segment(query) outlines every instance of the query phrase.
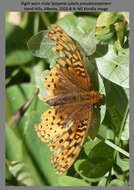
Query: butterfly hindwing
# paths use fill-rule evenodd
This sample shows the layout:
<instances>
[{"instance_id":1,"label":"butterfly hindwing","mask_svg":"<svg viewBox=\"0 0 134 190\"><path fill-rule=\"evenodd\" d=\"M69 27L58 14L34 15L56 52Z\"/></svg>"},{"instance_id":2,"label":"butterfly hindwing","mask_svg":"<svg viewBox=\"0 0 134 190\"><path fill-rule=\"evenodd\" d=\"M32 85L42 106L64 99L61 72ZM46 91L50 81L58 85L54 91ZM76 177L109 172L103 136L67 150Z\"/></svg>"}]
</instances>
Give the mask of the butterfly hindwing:
<instances>
[{"instance_id":1,"label":"butterfly hindwing","mask_svg":"<svg viewBox=\"0 0 134 190\"><path fill-rule=\"evenodd\" d=\"M83 106L78 105L70 106L72 107L65 105L67 106L63 106L55 108L51 108L42 114L41 120L42 118L41 124L37 125L36 125L35 129L40 139L44 142L49 142L49 145L51 150L54 154L53 159L52 157L51 162L56 168L56 173L62 173L66 171L73 163L80 152L83 143L87 134L87 131L90 125L92 113L92 106L88 107L87 105L81 105Z\"/></svg>"},{"instance_id":2,"label":"butterfly hindwing","mask_svg":"<svg viewBox=\"0 0 134 190\"><path fill-rule=\"evenodd\" d=\"M73 163L79 154L87 134L88 129L90 125L92 112L92 107L90 107L90 113L89 110L85 112L83 109L83 113L84 113L78 120L78 116L77 115L77 120L75 119L71 126L62 134L58 137L57 141L56 139L49 144L50 147L54 154L53 158L51 159L51 163L55 165L56 169L56 173L60 174L65 172L68 168L70 168Z\"/></svg>"}]
</instances>

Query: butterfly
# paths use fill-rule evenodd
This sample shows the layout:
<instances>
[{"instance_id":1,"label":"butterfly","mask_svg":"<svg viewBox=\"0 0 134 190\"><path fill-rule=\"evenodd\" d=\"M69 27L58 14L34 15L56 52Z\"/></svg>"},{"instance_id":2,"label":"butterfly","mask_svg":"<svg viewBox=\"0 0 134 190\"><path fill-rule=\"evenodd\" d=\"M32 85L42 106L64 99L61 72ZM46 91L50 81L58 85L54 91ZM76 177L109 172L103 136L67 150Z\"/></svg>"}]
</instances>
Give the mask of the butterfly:
<instances>
[{"instance_id":1,"label":"butterfly","mask_svg":"<svg viewBox=\"0 0 134 190\"><path fill-rule=\"evenodd\" d=\"M76 159L79 154L83 144L87 135L88 130L91 124L92 115L93 111L93 105L101 100L104 97L98 92L93 90L92 87L91 81L86 69L79 51L73 40L67 35L63 29L57 25L52 25L52 29L48 32L46 37L54 41L53 51L58 53L59 57L56 60L56 66L53 67L48 75L44 76L44 86L48 89L49 93L49 97L42 100L46 103L52 107L44 112L41 116L41 123L35 126L35 130L37 134L41 141L45 142L49 142L49 146L54 155L51 159L51 163L55 166L56 172L57 174L61 174L68 170L72 165Z\"/></svg>"}]
</instances>

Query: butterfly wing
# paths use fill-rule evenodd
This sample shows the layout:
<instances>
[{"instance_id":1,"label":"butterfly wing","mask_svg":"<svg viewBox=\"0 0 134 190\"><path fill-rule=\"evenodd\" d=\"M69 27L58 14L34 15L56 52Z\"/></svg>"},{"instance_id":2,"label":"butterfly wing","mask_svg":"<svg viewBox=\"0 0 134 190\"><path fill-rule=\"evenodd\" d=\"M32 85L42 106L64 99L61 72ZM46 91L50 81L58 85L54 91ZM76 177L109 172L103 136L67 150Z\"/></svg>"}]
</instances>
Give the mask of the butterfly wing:
<instances>
[{"instance_id":1,"label":"butterfly wing","mask_svg":"<svg viewBox=\"0 0 134 190\"><path fill-rule=\"evenodd\" d=\"M53 67L48 75L44 77L45 83L45 87L49 89L49 97L52 98L50 97L65 96L63 95L68 94L72 93L72 91L78 92L79 90L75 83L74 85L73 82L69 79L67 78L65 74L61 69L59 66L60 65L55 65L57 66Z\"/></svg>"},{"instance_id":2,"label":"butterfly wing","mask_svg":"<svg viewBox=\"0 0 134 190\"><path fill-rule=\"evenodd\" d=\"M73 106L67 105L64 105L60 106L52 107L42 114L41 119L41 123L38 125L36 125L35 129L37 133L37 134L42 141L47 142L51 141L54 137L58 137L58 135L60 135L65 131L66 131L70 124L72 120L73 115L80 109L79 105L71 105Z\"/></svg>"},{"instance_id":3,"label":"butterfly wing","mask_svg":"<svg viewBox=\"0 0 134 190\"><path fill-rule=\"evenodd\" d=\"M86 104L80 104L80 102L76 102L72 104L57 104L42 114L41 119L41 123L35 127L36 132L40 139L44 142L49 142L50 149L53 151L54 155L50 162L56 167L56 172L60 174L65 172L73 163L78 155L80 151L86 136L88 129L90 125L92 112L92 105ZM88 91L92 88L91 87L90 79L88 75L79 52L76 47L76 46L72 40L59 26L53 25L53 29L49 32L47 36L55 41L55 46L54 44L53 51L59 52L59 58L55 61L57 62L56 66L52 68L50 72L45 78L45 85L49 90L50 94L48 99L50 103L54 97L56 101L56 97L60 98L60 97L64 98L66 94L73 95L74 92L79 94L79 92ZM72 96L67 96L70 98Z\"/></svg>"},{"instance_id":4,"label":"butterfly wing","mask_svg":"<svg viewBox=\"0 0 134 190\"><path fill-rule=\"evenodd\" d=\"M64 106L49 109L48 111L44 112L42 116L42 120L41 124L37 125L35 129L40 139L44 142L49 142L49 144L51 151L53 151L54 155L52 159L51 158L51 162L56 168L56 173L60 174L65 172L68 168L70 168L80 152L82 146L84 141L87 134L88 129L90 125L92 113L92 109L93 109L91 105L85 105L79 106L81 105L70 106L72 107L68 106L62 105Z\"/></svg>"},{"instance_id":5,"label":"butterfly wing","mask_svg":"<svg viewBox=\"0 0 134 190\"><path fill-rule=\"evenodd\" d=\"M56 63L57 61L57 66L66 77L70 81L78 88L88 91L91 89L91 82L88 74L82 59L80 54L75 44L71 38L58 26L56 25L52 25L53 28L52 29L47 35L47 37L55 41L55 44L53 48L52 47L53 51L57 51L59 54L59 58L57 58Z\"/></svg>"}]
</instances>

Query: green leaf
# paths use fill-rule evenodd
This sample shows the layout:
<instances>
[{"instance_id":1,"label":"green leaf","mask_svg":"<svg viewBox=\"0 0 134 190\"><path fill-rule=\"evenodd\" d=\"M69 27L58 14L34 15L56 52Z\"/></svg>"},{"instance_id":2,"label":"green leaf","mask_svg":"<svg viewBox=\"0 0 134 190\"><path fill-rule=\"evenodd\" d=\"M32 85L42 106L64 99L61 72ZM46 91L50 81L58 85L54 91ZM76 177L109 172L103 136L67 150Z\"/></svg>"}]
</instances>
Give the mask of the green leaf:
<instances>
[{"instance_id":1,"label":"green leaf","mask_svg":"<svg viewBox=\"0 0 134 190\"><path fill-rule=\"evenodd\" d=\"M115 109L115 113L113 116L112 114L113 118L111 119L117 119L116 113L121 114L119 115L124 116L124 115L126 108L127 104L128 106L128 98L129 98L126 93L125 89L124 89L121 87L113 83L111 83L107 81L105 82L106 86L106 103L108 107L108 112L110 107L110 110ZM119 101L119 99L121 100L123 101ZM113 112L114 112L114 111L110 111Z\"/></svg>"},{"instance_id":2,"label":"green leaf","mask_svg":"<svg viewBox=\"0 0 134 190\"><path fill-rule=\"evenodd\" d=\"M94 36L93 27L91 31L89 31L89 25L90 27L95 25L95 19L86 17L85 18L81 17L78 18L73 15L68 15L61 19L62 20L58 21L58 25L62 27L69 36L70 36L79 43L86 53L88 55L89 55L93 54L96 49L96 41ZM50 30L45 30L47 31L42 31L37 34L29 39L28 43L28 47L33 55L38 57L45 58L49 59L50 62L59 56L56 52L52 52L52 48L54 45L54 41L47 38L45 36L48 32ZM89 24L91 21L91 25ZM71 26L71 31L70 29Z\"/></svg>"},{"instance_id":3,"label":"green leaf","mask_svg":"<svg viewBox=\"0 0 134 190\"><path fill-rule=\"evenodd\" d=\"M121 135L121 140L129 140L129 114L128 114L124 128L124 129Z\"/></svg>"},{"instance_id":4,"label":"green leaf","mask_svg":"<svg viewBox=\"0 0 134 190\"><path fill-rule=\"evenodd\" d=\"M99 120L101 120L105 117L104 116L102 112L102 118L101 115L99 108L97 109L98 108L94 108L92 116L92 121L88 131L88 135L93 139L96 137L100 126L101 121ZM105 110L105 106L103 109L103 106L102 105L100 109L105 112L104 110Z\"/></svg>"},{"instance_id":5,"label":"green leaf","mask_svg":"<svg viewBox=\"0 0 134 190\"><path fill-rule=\"evenodd\" d=\"M54 41L46 37L46 33L47 34L49 30L44 30L46 31L41 31L35 35L33 36L29 39L27 44L30 51L33 55L38 57L43 58L49 59L49 63L50 62L55 59L59 56L58 53L52 51L52 47L54 46Z\"/></svg>"},{"instance_id":6,"label":"green leaf","mask_svg":"<svg viewBox=\"0 0 134 190\"><path fill-rule=\"evenodd\" d=\"M98 158L103 159L110 159L112 162L113 156L113 149L107 145L103 142L101 142L97 144L91 151L89 155L89 158L92 159L96 158L98 159L95 161L99 161L99 159Z\"/></svg>"},{"instance_id":7,"label":"green leaf","mask_svg":"<svg viewBox=\"0 0 134 190\"><path fill-rule=\"evenodd\" d=\"M96 44L97 42L94 35L94 27L96 22L96 18L92 17L77 17L74 15L68 15L58 21L57 24L70 36L82 47L86 54L88 56L94 53L96 49Z\"/></svg>"},{"instance_id":8,"label":"green leaf","mask_svg":"<svg viewBox=\"0 0 134 190\"><path fill-rule=\"evenodd\" d=\"M29 186L33 186L36 185L32 176L32 175L27 169L24 164L24 163L19 162L15 161L9 162L8 160L7 163L9 170L11 173L17 180L20 185L21 182L21 185Z\"/></svg>"},{"instance_id":9,"label":"green leaf","mask_svg":"<svg viewBox=\"0 0 134 190\"><path fill-rule=\"evenodd\" d=\"M109 146L102 142L99 143L91 149L90 154L89 152L88 160L85 159L81 160L77 160L74 165L76 170L81 177L86 180L90 182L95 182L100 180L109 170L112 166L113 162L112 158L113 156L113 149L109 147Z\"/></svg>"},{"instance_id":10,"label":"green leaf","mask_svg":"<svg viewBox=\"0 0 134 190\"><path fill-rule=\"evenodd\" d=\"M36 63L38 64L33 65L32 70L32 71L31 73L31 69L30 67L28 71L31 77L32 84L33 82L35 84L38 89L40 85L40 78L41 74L44 70L45 68L45 64L43 60L41 60Z\"/></svg>"},{"instance_id":11,"label":"green leaf","mask_svg":"<svg viewBox=\"0 0 134 190\"><path fill-rule=\"evenodd\" d=\"M95 30L95 34L98 35L104 35L110 33L110 27L98 27L96 26Z\"/></svg>"},{"instance_id":12,"label":"green leaf","mask_svg":"<svg viewBox=\"0 0 134 190\"><path fill-rule=\"evenodd\" d=\"M121 115L118 111L116 105L112 105L108 107L108 111L111 116L111 123L113 124L112 128L113 127L115 134L118 134L120 130L121 125L123 117Z\"/></svg>"},{"instance_id":13,"label":"green leaf","mask_svg":"<svg viewBox=\"0 0 134 190\"><path fill-rule=\"evenodd\" d=\"M78 173L83 179L88 181L91 182L95 182L100 181L101 177L103 177L111 167L112 163L111 160L99 160L99 162L97 162L94 160L88 160L84 159L82 160L78 160L75 164L75 168Z\"/></svg>"},{"instance_id":14,"label":"green leaf","mask_svg":"<svg viewBox=\"0 0 134 190\"><path fill-rule=\"evenodd\" d=\"M89 74L93 88L94 91L98 91L99 92L105 96L106 93L105 92L104 84L102 79L98 73L95 65L93 56L92 55L91 59L86 58L83 56L84 63ZM105 116L106 108L106 106L107 105L103 104L104 97L102 101L103 102L98 103L96 107L96 108L93 109L93 112L91 125L89 129L88 133L93 140L96 136L98 132L100 124L101 124Z\"/></svg>"},{"instance_id":15,"label":"green leaf","mask_svg":"<svg viewBox=\"0 0 134 190\"><path fill-rule=\"evenodd\" d=\"M30 12L25 12L21 13L22 15L22 19L20 25L23 29L25 29L27 25L29 20L28 21L29 13Z\"/></svg>"},{"instance_id":16,"label":"green leaf","mask_svg":"<svg viewBox=\"0 0 134 190\"><path fill-rule=\"evenodd\" d=\"M124 182L118 179L115 179L111 181L109 185L110 186L127 186Z\"/></svg>"},{"instance_id":17,"label":"green leaf","mask_svg":"<svg viewBox=\"0 0 134 190\"><path fill-rule=\"evenodd\" d=\"M102 12L99 16L97 20L97 24L95 24L99 27L104 26L108 26L112 24L116 21L118 17L118 13L116 12Z\"/></svg>"},{"instance_id":18,"label":"green leaf","mask_svg":"<svg viewBox=\"0 0 134 190\"><path fill-rule=\"evenodd\" d=\"M88 16L80 17L76 17L75 15L71 14L65 16L56 23L65 30L68 34L70 36L76 40L75 38L76 38L80 35L86 33L90 30L94 28L96 23L96 18L91 16L90 18L90 16L86 17Z\"/></svg>"},{"instance_id":19,"label":"green leaf","mask_svg":"<svg viewBox=\"0 0 134 190\"><path fill-rule=\"evenodd\" d=\"M22 162L23 160L23 153L22 151L23 147L22 138L21 140L20 135L17 129L13 129L7 125L6 126L6 155L9 160L16 160ZM17 149L17 153L16 151Z\"/></svg>"},{"instance_id":20,"label":"green leaf","mask_svg":"<svg viewBox=\"0 0 134 190\"><path fill-rule=\"evenodd\" d=\"M6 93L8 102L10 105L10 111L12 111L12 113L13 113L18 110L21 106L25 104L28 99L33 95L35 88L35 86L31 84L27 83L25 84L18 85L14 85L12 86L7 88Z\"/></svg>"},{"instance_id":21,"label":"green leaf","mask_svg":"<svg viewBox=\"0 0 134 190\"><path fill-rule=\"evenodd\" d=\"M24 30L18 26L12 24L6 23L6 66L21 65L25 64L32 60L33 58L33 57L27 50L26 43L29 37L27 31ZM20 37L21 35L21 39Z\"/></svg>"},{"instance_id":22,"label":"green leaf","mask_svg":"<svg viewBox=\"0 0 134 190\"><path fill-rule=\"evenodd\" d=\"M104 56L99 58L96 58L96 63L99 71L101 75L105 77L107 79L125 88L129 88L129 52L127 48L123 53L117 56L114 52L113 47L112 45L109 45L108 53Z\"/></svg>"},{"instance_id":23,"label":"green leaf","mask_svg":"<svg viewBox=\"0 0 134 190\"><path fill-rule=\"evenodd\" d=\"M101 178L98 184L98 186L102 187L106 186L107 179L104 177L105 178Z\"/></svg>"},{"instance_id":24,"label":"green leaf","mask_svg":"<svg viewBox=\"0 0 134 190\"><path fill-rule=\"evenodd\" d=\"M119 153L117 153L117 163L116 161L117 164L122 170L124 172L128 170L129 170L129 159L125 158L124 159L120 157Z\"/></svg>"},{"instance_id":25,"label":"green leaf","mask_svg":"<svg viewBox=\"0 0 134 190\"><path fill-rule=\"evenodd\" d=\"M106 99L107 111L105 119L105 124L108 128L112 128L113 129L115 134L118 135L118 134L120 130L121 125L126 109L126 108L128 104L128 98L125 90L121 87L117 85L106 80L105 84L106 94ZM121 101L118 100L120 99Z\"/></svg>"},{"instance_id":26,"label":"green leaf","mask_svg":"<svg viewBox=\"0 0 134 190\"><path fill-rule=\"evenodd\" d=\"M106 116L104 121L103 124L102 123L99 129L98 134L99 135L105 139L110 139L114 140L114 138L115 136L113 131L110 127L109 123L111 123L111 119L110 121L107 115L107 114L106 112Z\"/></svg>"},{"instance_id":27,"label":"green leaf","mask_svg":"<svg viewBox=\"0 0 134 190\"><path fill-rule=\"evenodd\" d=\"M39 98L41 99L45 97L45 98L49 97L49 92L48 87L47 89L44 85L44 80L45 76L49 74L50 72L50 70L46 70L42 72L38 81L39 94Z\"/></svg>"},{"instance_id":28,"label":"green leaf","mask_svg":"<svg viewBox=\"0 0 134 190\"><path fill-rule=\"evenodd\" d=\"M30 53L26 50L14 50L13 52L9 53L8 54L6 57L6 66L10 66L21 65L25 64L32 60L33 58Z\"/></svg>"},{"instance_id":29,"label":"green leaf","mask_svg":"<svg viewBox=\"0 0 134 190\"><path fill-rule=\"evenodd\" d=\"M61 176L58 181L59 182L59 186L89 186L91 185L85 182L85 181L81 179L82 180L73 177L67 176Z\"/></svg>"},{"instance_id":30,"label":"green leaf","mask_svg":"<svg viewBox=\"0 0 134 190\"><path fill-rule=\"evenodd\" d=\"M7 125L6 126L6 158L10 161L12 162L13 161L21 162L23 165L23 162L28 169L31 176L32 175L33 177L32 182L34 185L38 185L43 184L41 185L45 184L41 180L36 170L31 158L23 141L22 135L21 134L18 129L13 129Z\"/></svg>"},{"instance_id":31,"label":"green leaf","mask_svg":"<svg viewBox=\"0 0 134 190\"><path fill-rule=\"evenodd\" d=\"M96 138L93 140L89 140L89 137L88 139L84 145L84 150L87 156L89 155L91 151L97 144L101 142L101 140L97 138Z\"/></svg>"},{"instance_id":32,"label":"green leaf","mask_svg":"<svg viewBox=\"0 0 134 190\"><path fill-rule=\"evenodd\" d=\"M126 184L130 182L128 182L129 180L130 171L129 170L125 172L123 172L121 168L117 165L114 164L113 167L113 172L112 170L113 175L115 175L117 179L122 180L120 181L124 181L125 178L125 182Z\"/></svg>"},{"instance_id":33,"label":"green leaf","mask_svg":"<svg viewBox=\"0 0 134 190\"><path fill-rule=\"evenodd\" d=\"M30 113L28 117L23 119L20 124L20 128L24 127L25 125L25 129L21 129L23 130L24 138L24 140L29 151L31 155L31 157L34 162L41 179L43 180L46 185L50 186L57 185L57 181L60 176L56 174L55 173L54 169L50 162L51 156L52 158L52 153L50 152L50 148L48 147L48 143L45 143L40 140L37 135L34 129L35 124L41 123L40 122L40 116L42 115L37 112L34 111ZM44 105L45 109L48 109L45 107Z\"/></svg>"},{"instance_id":34,"label":"green leaf","mask_svg":"<svg viewBox=\"0 0 134 190\"><path fill-rule=\"evenodd\" d=\"M117 35L117 39L121 46L122 47L123 47L125 35L126 29L126 22L122 21L124 22L120 22L116 23L115 27Z\"/></svg>"},{"instance_id":35,"label":"green leaf","mask_svg":"<svg viewBox=\"0 0 134 190\"><path fill-rule=\"evenodd\" d=\"M107 41L108 45L111 39L111 42L114 38L114 34L115 32L113 26L98 27L96 25L95 32L96 38L98 41L102 41L106 43Z\"/></svg>"}]
</instances>

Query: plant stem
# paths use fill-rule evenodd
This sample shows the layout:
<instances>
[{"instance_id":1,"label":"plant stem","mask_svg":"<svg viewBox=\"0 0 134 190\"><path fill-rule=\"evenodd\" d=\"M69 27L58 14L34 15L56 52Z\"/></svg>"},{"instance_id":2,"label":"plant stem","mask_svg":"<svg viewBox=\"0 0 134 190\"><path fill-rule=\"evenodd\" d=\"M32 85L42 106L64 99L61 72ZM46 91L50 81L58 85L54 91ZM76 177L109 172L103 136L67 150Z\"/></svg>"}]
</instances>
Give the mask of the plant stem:
<instances>
[{"instance_id":1,"label":"plant stem","mask_svg":"<svg viewBox=\"0 0 134 190\"><path fill-rule=\"evenodd\" d=\"M111 171L112 169L109 170L109 176L108 174L107 180L105 186L108 186L109 182L110 184L111 178Z\"/></svg>"},{"instance_id":2,"label":"plant stem","mask_svg":"<svg viewBox=\"0 0 134 190\"><path fill-rule=\"evenodd\" d=\"M5 84L6 82L6 85L11 81L13 77L14 77L18 74L19 70L20 69L15 69L12 73L10 77L7 78Z\"/></svg>"},{"instance_id":3,"label":"plant stem","mask_svg":"<svg viewBox=\"0 0 134 190\"><path fill-rule=\"evenodd\" d=\"M35 35L38 31L39 27L39 14L35 14L34 19L34 33Z\"/></svg>"},{"instance_id":4,"label":"plant stem","mask_svg":"<svg viewBox=\"0 0 134 190\"><path fill-rule=\"evenodd\" d=\"M45 12L40 12L41 17L46 27L50 26L51 23L50 22L48 18L49 17L47 17Z\"/></svg>"},{"instance_id":5,"label":"plant stem","mask_svg":"<svg viewBox=\"0 0 134 190\"><path fill-rule=\"evenodd\" d=\"M97 137L102 140L109 146L113 148L115 150L123 154L129 158L129 153L118 146L110 141L106 139L105 139L102 137L98 135Z\"/></svg>"},{"instance_id":6,"label":"plant stem","mask_svg":"<svg viewBox=\"0 0 134 190\"><path fill-rule=\"evenodd\" d=\"M22 117L22 116L26 111L29 107L36 95L38 94L39 90L38 88L37 88L31 97L20 109L15 112L15 113L11 118L9 122L11 127L12 126L14 125L12 124L17 124Z\"/></svg>"},{"instance_id":7,"label":"plant stem","mask_svg":"<svg viewBox=\"0 0 134 190\"><path fill-rule=\"evenodd\" d=\"M120 130L117 137L115 139L115 143L118 147L120 145L120 141L122 132L125 125L125 123L129 109L129 101L126 107L125 113L121 124ZM118 150L115 149L114 156L114 161L116 158L116 154ZM122 153L126 156L129 157L129 153L127 154ZM124 152L124 151L122 148L123 152ZM119 152L120 152L120 151L119 150Z\"/></svg>"},{"instance_id":8,"label":"plant stem","mask_svg":"<svg viewBox=\"0 0 134 190\"><path fill-rule=\"evenodd\" d=\"M120 140L123 129L125 125L126 119L128 114L129 108L129 102L128 102L125 112L121 125L120 130L118 136L118 138L116 144L119 145L120 144Z\"/></svg>"}]
</instances>

